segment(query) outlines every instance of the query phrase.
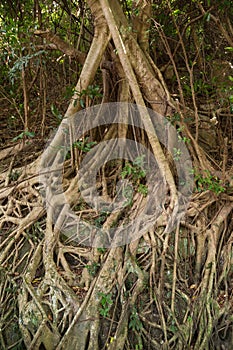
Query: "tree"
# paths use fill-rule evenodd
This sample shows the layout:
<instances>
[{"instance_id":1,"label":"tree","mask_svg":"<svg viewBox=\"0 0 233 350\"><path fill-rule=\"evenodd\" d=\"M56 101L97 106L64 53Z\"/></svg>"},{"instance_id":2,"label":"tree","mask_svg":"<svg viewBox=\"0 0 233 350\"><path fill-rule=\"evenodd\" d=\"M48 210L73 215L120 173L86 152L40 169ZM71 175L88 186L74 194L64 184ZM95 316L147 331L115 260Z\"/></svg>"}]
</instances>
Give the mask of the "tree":
<instances>
[{"instance_id":1,"label":"tree","mask_svg":"<svg viewBox=\"0 0 233 350\"><path fill-rule=\"evenodd\" d=\"M55 349L176 349L208 349L232 345L232 285L232 196L231 135L226 130L232 130L232 79L229 61L232 48L231 4L227 0L218 3L193 1L184 5L180 2L136 0L132 1L101 0L37 2L4 2L1 6L2 46L1 59L5 66L1 79L5 88L0 90L5 106L15 115L10 124L8 112L6 119L13 136L13 145L2 150L0 156L2 160L0 229L2 238L0 249L1 273L2 333L0 343L2 348ZM101 233L113 227L123 227L145 210L149 190L153 190L153 198L159 198L151 204L148 226L143 235L125 245L97 244L90 245L88 226L95 227ZM105 164L100 162L110 153L108 148L94 148L97 143L111 144L114 139L128 140L142 144L153 155L163 182L152 176L154 186L147 186L145 159L135 156L134 159L111 159ZM83 193L92 193L78 171L84 159L88 159L83 169L93 171L93 155L102 165L97 174L97 190L104 203L117 199L118 181L123 188L124 205L117 211L108 211L102 206L99 212L89 206L82 198ZM195 187L184 220L179 185L179 172L190 164L180 164L180 157L187 147L192 158ZM114 114L122 113L124 117L118 122L97 124L87 121L90 114L109 102L120 102L122 107L113 107ZM79 239L74 231L64 234L62 227L70 227L72 215L67 219L64 215L66 208L61 199L61 190L75 214L81 218L85 227L78 226ZM137 126L130 122L130 101L140 106L134 111L141 121ZM49 127L59 127L43 153L44 138L48 135ZM161 142L160 129L167 125L167 142ZM33 152L38 139L41 143L32 159L25 152ZM58 148L63 137L68 142L63 153ZM218 149L211 155L218 142L222 142L224 149ZM77 183L83 183L83 192L76 190ZM74 117L78 114L82 117L78 126ZM62 167L62 183L56 173ZM82 127L84 132L77 137L77 130ZM131 187L121 180L131 180ZM2 143L7 143L7 138L3 134ZM76 75L79 81L73 89ZM216 34L215 41L212 37L212 29ZM6 80L8 75L14 85ZM65 95L71 100L68 105Z\"/></svg>"}]
</instances>

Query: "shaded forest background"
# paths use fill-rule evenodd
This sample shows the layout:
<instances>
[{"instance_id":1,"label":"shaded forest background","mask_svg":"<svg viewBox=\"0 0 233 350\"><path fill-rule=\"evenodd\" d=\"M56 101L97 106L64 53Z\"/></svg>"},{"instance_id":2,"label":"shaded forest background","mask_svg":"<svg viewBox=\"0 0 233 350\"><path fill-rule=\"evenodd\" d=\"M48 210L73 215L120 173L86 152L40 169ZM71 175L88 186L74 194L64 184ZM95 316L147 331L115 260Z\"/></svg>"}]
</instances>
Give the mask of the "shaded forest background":
<instances>
[{"instance_id":1,"label":"shaded forest background","mask_svg":"<svg viewBox=\"0 0 233 350\"><path fill-rule=\"evenodd\" d=\"M144 0L90 1L61 0L55 1L31 1L3 0L0 5L0 161L0 349L76 349L80 350L115 349L233 349L233 227L232 220L233 198L233 4L231 0L155 1ZM140 239L125 246L114 248L91 248L76 242L75 237L65 238L49 221L39 191L38 164L50 133L58 128L63 118L88 107L107 102L121 102L140 103L168 118L177 131L178 138L188 147L193 162L194 190L186 215L171 233L166 232L166 215ZM99 193L114 199L116 180L127 177L133 182L135 192L132 202L117 216L104 212L97 213L90 209L73 187L79 163L96 143L114 137L124 136L143 143L156 154L155 140L151 140L147 132L109 125L107 128L97 128L72 144L64 164L64 188L75 214L100 228L124 224L127 217L134 219L148 194L145 179L137 162L111 162L98 173ZM163 148L169 168L165 172L170 194L174 194L170 174L175 181L174 164ZM173 157L179 157L179 149L174 149ZM123 52L122 47L127 51L126 59ZM120 46L120 38L125 46ZM170 203L165 209L169 212ZM115 22L111 22L111 13Z\"/></svg>"}]
</instances>

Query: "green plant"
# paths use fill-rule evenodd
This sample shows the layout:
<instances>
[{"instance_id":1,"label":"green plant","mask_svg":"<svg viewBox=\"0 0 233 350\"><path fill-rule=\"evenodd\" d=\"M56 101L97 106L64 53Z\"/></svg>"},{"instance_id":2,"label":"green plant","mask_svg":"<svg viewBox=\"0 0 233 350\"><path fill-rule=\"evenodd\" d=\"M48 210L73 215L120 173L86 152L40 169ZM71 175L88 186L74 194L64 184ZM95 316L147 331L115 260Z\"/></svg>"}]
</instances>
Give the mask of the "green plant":
<instances>
[{"instance_id":1,"label":"green plant","mask_svg":"<svg viewBox=\"0 0 233 350\"><path fill-rule=\"evenodd\" d=\"M103 211L101 212L100 213L100 214L98 218L96 218L94 222L95 222L96 227L102 227L102 226L106 219L109 213L106 211L107 212Z\"/></svg>"},{"instance_id":2,"label":"green plant","mask_svg":"<svg viewBox=\"0 0 233 350\"><path fill-rule=\"evenodd\" d=\"M171 322L170 330L174 333L176 333L178 330L176 323L174 319L172 319Z\"/></svg>"},{"instance_id":3,"label":"green plant","mask_svg":"<svg viewBox=\"0 0 233 350\"><path fill-rule=\"evenodd\" d=\"M88 142L89 137L87 137L83 140L75 141L72 146L75 148L77 148L83 152L88 153L91 149L97 142L93 141ZM66 160L71 158L71 153L69 149L66 155Z\"/></svg>"},{"instance_id":4,"label":"green plant","mask_svg":"<svg viewBox=\"0 0 233 350\"><path fill-rule=\"evenodd\" d=\"M129 185L125 186L125 187L122 192L123 196L126 200L124 203L124 207L129 206L133 205L132 204L133 194L133 190L131 186Z\"/></svg>"},{"instance_id":5,"label":"green plant","mask_svg":"<svg viewBox=\"0 0 233 350\"><path fill-rule=\"evenodd\" d=\"M62 114L58 111L57 107L53 104L50 105L52 106L50 106L52 114L56 117L59 123L61 122L62 118Z\"/></svg>"},{"instance_id":6,"label":"green plant","mask_svg":"<svg viewBox=\"0 0 233 350\"><path fill-rule=\"evenodd\" d=\"M138 314L136 307L133 307L130 316L129 329L132 329L135 333L136 331L137 343L135 346L135 350L142 350L143 348L142 340L140 334L141 331L143 326Z\"/></svg>"},{"instance_id":7,"label":"green plant","mask_svg":"<svg viewBox=\"0 0 233 350\"><path fill-rule=\"evenodd\" d=\"M81 211L85 209L86 208L86 204L84 200L83 201L82 196L79 200L79 202L74 206L73 210L76 211Z\"/></svg>"},{"instance_id":8,"label":"green plant","mask_svg":"<svg viewBox=\"0 0 233 350\"><path fill-rule=\"evenodd\" d=\"M166 124L169 120L173 126L176 122L177 122L181 120L181 118L180 113L174 113L173 115L168 117L164 119L164 121Z\"/></svg>"},{"instance_id":9,"label":"green plant","mask_svg":"<svg viewBox=\"0 0 233 350\"><path fill-rule=\"evenodd\" d=\"M137 191L145 196L147 195L148 191L148 189L146 185L140 183L142 179L146 178L145 160L144 162L145 155L137 157L131 164L131 163L127 161L123 169L122 168L121 176L123 180L127 177L132 180L133 183ZM126 205L132 204L132 189L130 186L126 186L123 192L124 197L127 199Z\"/></svg>"},{"instance_id":10,"label":"green plant","mask_svg":"<svg viewBox=\"0 0 233 350\"><path fill-rule=\"evenodd\" d=\"M14 350L24 350L25 348L25 347L24 343L22 339L20 339L17 345L16 345L11 349Z\"/></svg>"},{"instance_id":11,"label":"green plant","mask_svg":"<svg viewBox=\"0 0 233 350\"><path fill-rule=\"evenodd\" d=\"M140 343L136 344L135 349L136 350L143 350L143 346L142 342L138 342Z\"/></svg>"},{"instance_id":12,"label":"green plant","mask_svg":"<svg viewBox=\"0 0 233 350\"><path fill-rule=\"evenodd\" d=\"M39 222L35 222L35 224L31 226L31 228L26 229L25 234L26 232L26 239L29 240L30 240L35 243L39 243L37 242L42 238L43 234L43 229L41 227Z\"/></svg>"},{"instance_id":13,"label":"green plant","mask_svg":"<svg viewBox=\"0 0 233 350\"><path fill-rule=\"evenodd\" d=\"M138 187L138 192L142 194L146 197L148 193L148 187L147 186L143 184L139 184Z\"/></svg>"},{"instance_id":14,"label":"green plant","mask_svg":"<svg viewBox=\"0 0 233 350\"><path fill-rule=\"evenodd\" d=\"M107 250L106 248L97 248L97 250L100 254L104 254Z\"/></svg>"},{"instance_id":15,"label":"green plant","mask_svg":"<svg viewBox=\"0 0 233 350\"><path fill-rule=\"evenodd\" d=\"M88 271L91 276L95 276L100 266L100 264L95 262L94 262L90 265L86 265L85 268L87 268Z\"/></svg>"},{"instance_id":16,"label":"green plant","mask_svg":"<svg viewBox=\"0 0 233 350\"><path fill-rule=\"evenodd\" d=\"M142 328L142 323L139 317L138 313L136 309L136 307L133 307L132 311L130 315L130 317L129 328L133 330L134 331L135 331L139 332Z\"/></svg>"},{"instance_id":17,"label":"green plant","mask_svg":"<svg viewBox=\"0 0 233 350\"><path fill-rule=\"evenodd\" d=\"M10 180L13 181L17 181L19 177L21 174L21 172L16 170L14 172L13 170L10 174Z\"/></svg>"},{"instance_id":18,"label":"green plant","mask_svg":"<svg viewBox=\"0 0 233 350\"><path fill-rule=\"evenodd\" d=\"M23 68L27 67L28 64L31 59L39 56L45 53L44 49L39 51L32 54L27 54L29 55L23 56L21 57L16 60L13 66L10 70L9 73L9 77L12 84L14 84L15 78L17 75L17 73L23 70Z\"/></svg>"},{"instance_id":19,"label":"green plant","mask_svg":"<svg viewBox=\"0 0 233 350\"><path fill-rule=\"evenodd\" d=\"M92 141L88 142L89 137L85 137L84 140L77 141L73 143L73 147L77 147L80 150L84 152L89 152L93 146L97 144L97 142L96 141Z\"/></svg>"},{"instance_id":20,"label":"green plant","mask_svg":"<svg viewBox=\"0 0 233 350\"><path fill-rule=\"evenodd\" d=\"M16 285L10 284L9 286L4 289L6 290L4 291L9 292L13 294L17 294L18 288L18 286Z\"/></svg>"},{"instance_id":21,"label":"green plant","mask_svg":"<svg viewBox=\"0 0 233 350\"><path fill-rule=\"evenodd\" d=\"M36 135L34 134L36 133L32 132L25 130L27 131L24 131L14 138L11 140L14 142L20 139L24 139L25 137L32 138Z\"/></svg>"},{"instance_id":22,"label":"green plant","mask_svg":"<svg viewBox=\"0 0 233 350\"><path fill-rule=\"evenodd\" d=\"M230 112L233 113L233 96L232 94L229 98L230 102Z\"/></svg>"},{"instance_id":23,"label":"green plant","mask_svg":"<svg viewBox=\"0 0 233 350\"><path fill-rule=\"evenodd\" d=\"M99 295L101 297L100 302L101 306L99 310L101 316L105 317L109 316L109 312L112 305L113 304L112 297L111 293L107 294L100 292Z\"/></svg>"},{"instance_id":24,"label":"green plant","mask_svg":"<svg viewBox=\"0 0 233 350\"><path fill-rule=\"evenodd\" d=\"M173 157L175 161L179 161L182 154L181 150L176 148L173 148Z\"/></svg>"},{"instance_id":25,"label":"green plant","mask_svg":"<svg viewBox=\"0 0 233 350\"><path fill-rule=\"evenodd\" d=\"M180 142L189 143L190 143L190 139L184 136L182 136L182 132L184 128L185 127L179 127L177 130L178 139Z\"/></svg>"},{"instance_id":26,"label":"green plant","mask_svg":"<svg viewBox=\"0 0 233 350\"><path fill-rule=\"evenodd\" d=\"M88 97L92 100L93 100L98 97L102 97L103 96L100 92L100 87L97 85L90 85L86 88L88 89L84 89L80 92L74 89L73 92L74 93L78 96L78 98L74 98L74 106L76 105L79 100L79 102L81 107L84 108L85 108L85 101L84 97Z\"/></svg>"},{"instance_id":27,"label":"green plant","mask_svg":"<svg viewBox=\"0 0 233 350\"><path fill-rule=\"evenodd\" d=\"M144 159L145 155L138 157L133 162L131 165L129 162L126 162L126 164L121 173L121 177L124 179L125 177L130 176L134 179L132 180L139 180L146 177L146 171L144 168Z\"/></svg>"},{"instance_id":28,"label":"green plant","mask_svg":"<svg viewBox=\"0 0 233 350\"><path fill-rule=\"evenodd\" d=\"M203 96L209 96L212 91L213 88L212 85L205 81L204 74L201 73L202 77L195 80L193 84L193 89L196 95ZM185 92L187 97L192 96L192 90L190 84L189 78L186 76L184 76L180 79L183 84L184 92Z\"/></svg>"},{"instance_id":29,"label":"green plant","mask_svg":"<svg viewBox=\"0 0 233 350\"><path fill-rule=\"evenodd\" d=\"M225 192L226 189L222 186L221 180L216 176L211 175L209 171L207 170L205 170L206 176L201 175L203 174L195 173L195 174L194 178L196 182L196 188L198 192L209 190L217 194L219 194L223 192Z\"/></svg>"},{"instance_id":30,"label":"green plant","mask_svg":"<svg viewBox=\"0 0 233 350\"><path fill-rule=\"evenodd\" d=\"M233 52L233 47L225 47L225 51L226 50L230 52Z\"/></svg>"}]
</instances>

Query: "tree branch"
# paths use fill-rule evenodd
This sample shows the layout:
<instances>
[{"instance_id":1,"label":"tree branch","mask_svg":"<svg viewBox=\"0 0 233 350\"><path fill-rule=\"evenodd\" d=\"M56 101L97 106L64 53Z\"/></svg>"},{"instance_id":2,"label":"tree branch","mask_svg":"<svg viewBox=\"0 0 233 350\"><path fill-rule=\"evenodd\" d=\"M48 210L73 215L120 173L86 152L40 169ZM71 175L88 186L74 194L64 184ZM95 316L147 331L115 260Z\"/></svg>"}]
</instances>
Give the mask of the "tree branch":
<instances>
[{"instance_id":1,"label":"tree branch","mask_svg":"<svg viewBox=\"0 0 233 350\"><path fill-rule=\"evenodd\" d=\"M69 44L67 43L63 40L57 35L53 33L48 30L35 30L34 34L43 38L44 38L52 44L47 45L46 47L50 49L55 49L59 50L68 56L73 57L75 57L80 64L84 64L86 58L86 54L78 50L77 50Z\"/></svg>"}]
</instances>

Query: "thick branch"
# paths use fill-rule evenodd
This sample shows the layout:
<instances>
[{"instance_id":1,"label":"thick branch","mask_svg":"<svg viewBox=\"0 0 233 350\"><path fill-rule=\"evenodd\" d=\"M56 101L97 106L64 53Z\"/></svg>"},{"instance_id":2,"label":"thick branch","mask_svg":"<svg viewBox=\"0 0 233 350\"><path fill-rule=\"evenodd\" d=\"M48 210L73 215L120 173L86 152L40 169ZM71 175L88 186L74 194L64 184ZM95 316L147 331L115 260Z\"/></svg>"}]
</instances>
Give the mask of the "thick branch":
<instances>
[{"instance_id":1,"label":"thick branch","mask_svg":"<svg viewBox=\"0 0 233 350\"><path fill-rule=\"evenodd\" d=\"M98 1L93 1L89 0L88 2L92 13L95 20L95 31L93 40L89 51L83 67L82 71L77 84L74 91L76 91L68 108L66 113L66 117L74 115L80 108L79 103L73 103L73 101L78 101L80 96L79 93L90 85L94 78L97 70L100 65L104 53L111 37L109 33L108 27L105 19L103 15L101 15L101 8Z\"/></svg>"},{"instance_id":2,"label":"thick branch","mask_svg":"<svg viewBox=\"0 0 233 350\"><path fill-rule=\"evenodd\" d=\"M54 34L48 30L42 31L44 30L37 30L33 33L36 35L46 39L47 41L51 43L51 44L47 46L47 48L52 49L57 49L59 50L68 56L73 57L75 57L80 64L84 64L86 58L86 54L78 50L77 50L71 45L67 43L58 36L59 35Z\"/></svg>"},{"instance_id":3,"label":"thick branch","mask_svg":"<svg viewBox=\"0 0 233 350\"><path fill-rule=\"evenodd\" d=\"M134 0L132 5L134 10L133 17L133 29L136 33L138 42L143 51L145 52L149 50L149 30L150 26L151 10L151 1L145 0Z\"/></svg>"},{"instance_id":4,"label":"thick branch","mask_svg":"<svg viewBox=\"0 0 233 350\"><path fill-rule=\"evenodd\" d=\"M130 59L130 53L124 43L115 19L113 15L113 11L111 7L112 3L112 1L110 6L109 0L100 0L100 3L111 33L115 45L119 55L120 60L134 97L135 101L137 105L146 106L143 99ZM141 115L141 117L148 135L149 140L154 154L160 168L161 172L169 185L171 192L171 208L173 209L177 200L177 193L176 188L172 174L154 129L153 123L149 115L145 113Z\"/></svg>"}]
</instances>

